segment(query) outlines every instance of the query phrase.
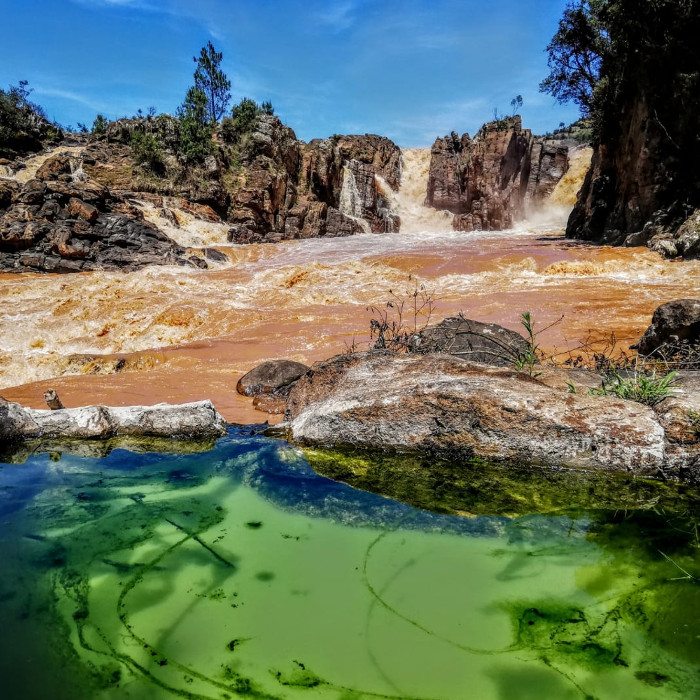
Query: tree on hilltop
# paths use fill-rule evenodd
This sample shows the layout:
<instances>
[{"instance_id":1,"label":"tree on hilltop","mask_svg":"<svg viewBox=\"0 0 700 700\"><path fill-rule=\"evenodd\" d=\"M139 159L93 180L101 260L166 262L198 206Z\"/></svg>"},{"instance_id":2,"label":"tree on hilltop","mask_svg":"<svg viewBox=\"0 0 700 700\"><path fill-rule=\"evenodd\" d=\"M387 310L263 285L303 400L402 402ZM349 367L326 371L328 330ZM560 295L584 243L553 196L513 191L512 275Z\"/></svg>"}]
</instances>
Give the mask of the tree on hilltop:
<instances>
[{"instance_id":1,"label":"tree on hilltop","mask_svg":"<svg viewBox=\"0 0 700 700\"><path fill-rule=\"evenodd\" d=\"M220 67L223 55L221 52L217 52L210 41L201 50L199 58L192 57L197 66L194 75L195 87L203 92L207 100L206 107L207 117L211 123L216 123L225 115L231 96L230 90L231 84L227 77Z\"/></svg>"},{"instance_id":2,"label":"tree on hilltop","mask_svg":"<svg viewBox=\"0 0 700 700\"><path fill-rule=\"evenodd\" d=\"M184 101L177 111L177 116L180 121L180 152L188 158L195 159L200 159L211 153L212 143L213 124L208 118L208 105L207 96L202 89L195 86L189 88Z\"/></svg>"}]
</instances>

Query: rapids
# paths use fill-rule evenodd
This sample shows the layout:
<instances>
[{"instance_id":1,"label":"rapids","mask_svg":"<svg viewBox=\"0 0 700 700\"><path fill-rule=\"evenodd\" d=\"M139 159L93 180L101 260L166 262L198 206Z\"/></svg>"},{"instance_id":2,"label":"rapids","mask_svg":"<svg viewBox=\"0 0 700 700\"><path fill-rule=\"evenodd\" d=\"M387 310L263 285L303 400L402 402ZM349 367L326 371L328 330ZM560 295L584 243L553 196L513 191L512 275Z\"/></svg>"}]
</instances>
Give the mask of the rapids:
<instances>
[{"instance_id":1,"label":"rapids","mask_svg":"<svg viewBox=\"0 0 700 700\"><path fill-rule=\"evenodd\" d=\"M585 169L585 157L555 192L550 210L534 214L531 223L509 232L452 232L446 214L423 208L429 149L404 151L403 185L392 204L402 218L401 233L292 241L276 244L226 245L224 227L180 217L177 240L187 245L215 244L231 261L205 271L155 266L135 273L99 272L71 275L8 274L0 276L0 388L5 398L41 408L46 387L56 388L67 406L95 403L118 405L210 398L229 421L254 422L262 418L234 389L238 377L262 361L281 357L309 363L343 351L350 345L367 347L371 306L386 303L390 290L402 296L422 284L434 300L433 322L462 310L469 317L518 329L520 313L530 310L538 328L564 318L539 338L542 347L562 351L588 339L616 335L620 348L631 344L647 326L653 310L664 301L696 295L700 261L670 262L644 248L595 247L563 239L561 205L570 206ZM143 205L149 219L160 226L163 218Z\"/></svg>"}]
</instances>

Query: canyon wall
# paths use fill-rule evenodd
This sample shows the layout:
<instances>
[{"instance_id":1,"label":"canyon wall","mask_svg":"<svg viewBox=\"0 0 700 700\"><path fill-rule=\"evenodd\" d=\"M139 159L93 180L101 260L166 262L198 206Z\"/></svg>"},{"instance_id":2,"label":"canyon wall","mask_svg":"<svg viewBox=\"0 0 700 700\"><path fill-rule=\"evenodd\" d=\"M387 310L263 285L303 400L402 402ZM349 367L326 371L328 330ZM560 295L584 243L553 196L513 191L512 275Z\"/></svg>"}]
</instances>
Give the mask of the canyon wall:
<instances>
[{"instance_id":1,"label":"canyon wall","mask_svg":"<svg viewBox=\"0 0 700 700\"><path fill-rule=\"evenodd\" d=\"M202 163L183 164L175 155L178 138L178 121L166 115L154 118L120 120L109 125L106 135L88 145L86 173L117 188L181 198L211 207L226 222L230 224L229 241L238 243L273 242L286 239L349 235L360 232L389 232L398 230L399 221L390 211L387 199L376 181L377 174L394 190L399 189L401 150L387 138L375 135L335 136L306 143L297 139L294 131L272 115L260 114L251 132L243 134L235 143L227 142L221 129L215 135L215 147ZM133 163L130 144L135 131L153 135L164 148L162 172L158 173Z\"/></svg>"},{"instance_id":2,"label":"canyon wall","mask_svg":"<svg viewBox=\"0 0 700 700\"><path fill-rule=\"evenodd\" d=\"M568 145L558 141L553 141L533 136L530 130L522 128L521 116L515 116L485 124L472 140L467 133L460 137L454 132L449 136L437 139L432 148L430 169L427 188L426 205L454 213L453 228L458 231L510 229L516 221L523 219L530 208L534 208L549 196L568 168Z\"/></svg>"},{"instance_id":3,"label":"canyon wall","mask_svg":"<svg viewBox=\"0 0 700 700\"><path fill-rule=\"evenodd\" d=\"M595 147L592 164L567 227L567 237L613 245L646 245L667 256L700 257L700 144L698 136L697 116L700 105L700 61L697 38L700 27L700 1L635 3L631 0L617 0L592 11L596 20L603 23L607 40L592 106Z\"/></svg>"}]
</instances>

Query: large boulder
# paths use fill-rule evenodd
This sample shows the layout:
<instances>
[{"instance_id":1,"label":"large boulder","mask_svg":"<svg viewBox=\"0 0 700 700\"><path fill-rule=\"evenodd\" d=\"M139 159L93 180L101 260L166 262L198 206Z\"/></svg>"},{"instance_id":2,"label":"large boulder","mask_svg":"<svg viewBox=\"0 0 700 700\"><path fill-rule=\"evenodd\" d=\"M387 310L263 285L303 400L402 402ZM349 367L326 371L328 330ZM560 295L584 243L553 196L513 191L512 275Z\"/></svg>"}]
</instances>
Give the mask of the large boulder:
<instances>
[{"instance_id":1,"label":"large boulder","mask_svg":"<svg viewBox=\"0 0 700 700\"><path fill-rule=\"evenodd\" d=\"M440 324L427 327L411 339L411 350L421 354L439 352L457 356L468 361L512 368L531 349L529 343L519 334L494 323L484 323L458 316L444 319Z\"/></svg>"},{"instance_id":2,"label":"large boulder","mask_svg":"<svg viewBox=\"0 0 700 700\"><path fill-rule=\"evenodd\" d=\"M632 346L641 354L649 355L666 345L677 346L680 342L684 341L690 344L700 344L700 299L682 299L669 302L660 306L654 311L651 324L647 329L637 344Z\"/></svg>"},{"instance_id":3,"label":"large boulder","mask_svg":"<svg viewBox=\"0 0 700 700\"><path fill-rule=\"evenodd\" d=\"M473 364L447 355L401 355L361 353L339 356L317 364L294 386L288 400L285 418L293 440L303 445L331 447L345 446L426 452L450 458L473 458L529 464L627 471L642 475L678 475L699 472L698 454L678 445L668 452L664 429L654 410L640 404L606 396L595 396L558 390L518 371Z\"/></svg>"},{"instance_id":4,"label":"large boulder","mask_svg":"<svg viewBox=\"0 0 700 700\"><path fill-rule=\"evenodd\" d=\"M272 360L259 365L239 379L236 388L239 393L246 396L258 397L265 395L271 395L284 397L288 396L295 382L310 369L307 365L297 362L286 360Z\"/></svg>"}]
</instances>

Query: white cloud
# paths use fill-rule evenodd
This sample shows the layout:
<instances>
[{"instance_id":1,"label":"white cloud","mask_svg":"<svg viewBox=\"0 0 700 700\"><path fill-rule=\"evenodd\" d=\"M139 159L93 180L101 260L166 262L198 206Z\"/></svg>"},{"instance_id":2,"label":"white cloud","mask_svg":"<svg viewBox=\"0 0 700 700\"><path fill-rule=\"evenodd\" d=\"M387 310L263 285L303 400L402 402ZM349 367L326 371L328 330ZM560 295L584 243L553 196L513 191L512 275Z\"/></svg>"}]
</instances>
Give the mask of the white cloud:
<instances>
[{"instance_id":1,"label":"white cloud","mask_svg":"<svg viewBox=\"0 0 700 700\"><path fill-rule=\"evenodd\" d=\"M348 1L331 5L329 8L315 15L319 23L330 26L333 30L339 32L349 28L355 23L354 11L358 5L354 2Z\"/></svg>"}]
</instances>

